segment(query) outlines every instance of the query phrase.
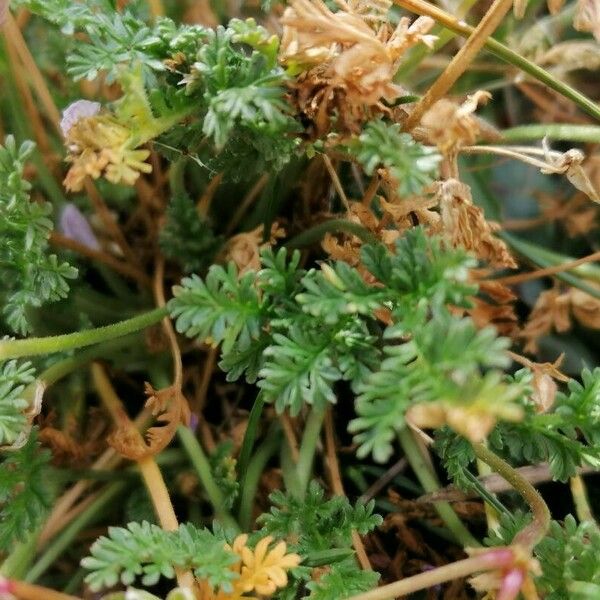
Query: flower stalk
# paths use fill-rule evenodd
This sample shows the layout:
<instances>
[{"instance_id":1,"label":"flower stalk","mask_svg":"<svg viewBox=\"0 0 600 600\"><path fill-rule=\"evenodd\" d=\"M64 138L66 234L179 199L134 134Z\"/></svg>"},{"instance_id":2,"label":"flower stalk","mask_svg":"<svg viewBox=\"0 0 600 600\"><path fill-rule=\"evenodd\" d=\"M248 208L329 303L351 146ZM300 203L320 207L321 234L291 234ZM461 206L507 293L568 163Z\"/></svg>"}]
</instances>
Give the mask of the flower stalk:
<instances>
[{"instance_id":1,"label":"flower stalk","mask_svg":"<svg viewBox=\"0 0 600 600\"><path fill-rule=\"evenodd\" d=\"M386 585L362 594L354 595L346 600L390 600L441 584L452 580L468 576L474 573L499 569L508 567L514 562L514 554L510 548L497 548L475 556L459 561Z\"/></svg>"}]
</instances>

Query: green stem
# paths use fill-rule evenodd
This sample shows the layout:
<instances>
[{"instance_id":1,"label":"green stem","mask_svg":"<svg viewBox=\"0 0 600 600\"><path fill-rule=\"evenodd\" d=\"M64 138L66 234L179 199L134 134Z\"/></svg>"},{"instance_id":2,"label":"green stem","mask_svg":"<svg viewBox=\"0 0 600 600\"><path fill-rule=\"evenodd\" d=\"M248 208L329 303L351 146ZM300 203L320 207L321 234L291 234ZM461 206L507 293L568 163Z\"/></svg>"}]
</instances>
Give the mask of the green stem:
<instances>
[{"instance_id":1,"label":"green stem","mask_svg":"<svg viewBox=\"0 0 600 600\"><path fill-rule=\"evenodd\" d=\"M290 447L286 439L281 446L280 458L283 482L286 490L289 494L296 498L301 499L302 495L299 488L299 484L296 469L296 464L293 459Z\"/></svg>"},{"instance_id":2,"label":"green stem","mask_svg":"<svg viewBox=\"0 0 600 600\"><path fill-rule=\"evenodd\" d=\"M524 499L530 506L533 516L532 522L518 533L513 540L513 545L520 545L530 550L545 536L550 525L551 517L550 512L543 498L527 479L522 476L519 472L483 444L475 443L473 447L476 456L509 483Z\"/></svg>"},{"instance_id":3,"label":"green stem","mask_svg":"<svg viewBox=\"0 0 600 600\"><path fill-rule=\"evenodd\" d=\"M242 530L246 531L250 529L252 514L252 510L260 478L269 460L276 452L281 443L281 433L278 427L273 427L252 458L247 467L245 472L241 489L239 510L238 517Z\"/></svg>"},{"instance_id":4,"label":"green stem","mask_svg":"<svg viewBox=\"0 0 600 600\"><path fill-rule=\"evenodd\" d=\"M119 338L98 344L92 348L83 351L73 356L66 358L55 363L43 371L36 379L35 386L38 382L42 382L46 387L50 386L71 373L80 367L99 357L109 355L117 349L127 345L127 342L131 342L138 337L134 335L126 337Z\"/></svg>"},{"instance_id":5,"label":"green stem","mask_svg":"<svg viewBox=\"0 0 600 600\"><path fill-rule=\"evenodd\" d=\"M6 340L0 341L0 360L53 353L71 350L110 340L144 329L161 321L168 313L167 308L158 308L127 320L94 329L81 331L68 334L38 338L32 338L17 340Z\"/></svg>"},{"instance_id":6,"label":"green stem","mask_svg":"<svg viewBox=\"0 0 600 600\"><path fill-rule=\"evenodd\" d=\"M245 484L245 478L247 473L250 460L254 446L258 433L258 429L264 406L263 396L259 394L253 405L249 416L247 425L238 459L237 466L240 482L240 488L243 489Z\"/></svg>"},{"instance_id":7,"label":"green stem","mask_svg":"<svg viewBox=\"0 0 600 600\"><path fill-rule=\"evenodd\" d=\"M40 531L39 529L28 534L25 540L16 544L12 549L10 553L5 559L0 567L0 575L8 578L19 579L23 578L27 573L34 557Z\"/></svg>"},{"instance_id":8,"label":"green stem","mask_svg":"<svg viewBox=\"0 0 600 600\"><path fill-rule=\"evenodd\" d=\"M225 507L224 499L220 489L214 480L209 461L194 434L192 430L188 427L182 425L177 428L178 437L192 464L196 471L201 483L216 514L226 527L239 531L239 527L237 523Z\"/></svg>"},{"instance_id":9,"label":"green stem","mask_svg":"<svg viewBox=\"0 0 600 600\"><path fill-rule=\"evenodd\" d=\"M521 56L516 52L491 37L485 41L485 48L506 62L513 65L567 98L571 100L587 113L600 121L600 106L582 93L560 80L534 63ZM430 16L444 27L465 38L469 37L473 33L474 28L457 19L450 14L423 0L395 0L395 3L416 14Z\"/></svg>"},{"instance_id":10,"label":"green stem","mask_svg":"<svg viewBox=\"0 0 600 600\"><path fill-rule=\"evenodd\" d=\"M432 493L440 489L440 485L438 480L430 465L425 459L410 429L403 427L398 434L399 440L408 462L423 488L428 493ZM437 512L453 535L458 543L465 547L478 547L481 545L471 534L456 514L450 504L446 502L439 502L434 504Z\"/></svg>"},{"instance_id":11,"label":"green stem","mask_svg":"<svg viewBox=\"0 0 600 600\"><path fill-rule=\"evenodd\" d=\"M115 482L106 487L102 493L83 511L72 520L62 531L58 536L53 539L44 552L33 566L28 572L25 578L26 582L34 582L41 577L54 562L67 548L71 546L76 536L86 527L97 520L104 509L114 502L115 498L124 490L126 486L125 482Z\"/></svg>"},{"instance_id":12,"label":"green stem","mask_svg":"<svg viewBox=\"0 0 600 600\"><path fill-rule=\"evenodd\" d=\"M589 143L600 143L600 126L588 125L560 124L551 123L547 124L532 124L519 126L503 130L501 133L503 141L538 141L546 137L553 140Z\"/></svg>"},{"instance_id":13,"label":"green stem","mask_svg":"<svg viewBox=\"0 0 600 600\"><path fill-rule=\"evenodd\" d=\"M318 242L323 238L326 233L342 231L354 235L367 243L378 243L377 237L361 225L344 219L330 219L312 227L305 231L297 235L286 244L287 247L292 248L307 246Z\"/></svg>"},{"instance_id":14,"label":"green stem","mask_svg":"<svg viewBox=\"0 0 600 600\"><path fill-rule=\"evenodd\" d=\"M314 405L311 409L307 419L299 451L299 455L296 470L300 494L304 498L312 473L313 463L317 447L326 412L327 406Z\"/></svg>"}]
</instances>

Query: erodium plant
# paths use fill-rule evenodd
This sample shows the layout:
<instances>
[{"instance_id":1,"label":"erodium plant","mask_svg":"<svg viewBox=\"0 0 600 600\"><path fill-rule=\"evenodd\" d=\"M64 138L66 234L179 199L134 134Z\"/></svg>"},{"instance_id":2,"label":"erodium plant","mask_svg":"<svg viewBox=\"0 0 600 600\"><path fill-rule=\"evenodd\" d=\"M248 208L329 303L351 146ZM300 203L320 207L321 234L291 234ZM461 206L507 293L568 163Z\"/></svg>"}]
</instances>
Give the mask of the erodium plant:
<instances>
[{"instance_id":1,"label":"erodium plant","mask_svg":"<svg viewBox=\"0 0 600 600\"><path fill-rule=\"evenodd\" d=\"M600 310L597 240L599 90L577 74L597 69L600 10L592 0L532 2L497 0L486 10L467 0L447 11L425 0L297 0L269 5L149 0L16 0L0 9L4 35L0 47L0 421L0 596L28 600L75 600L94 592L106 600L385 600L452 582L449 593L500 599L594 599L600 596L600 532L594 518L596 490L582 476L600 467L600 369L593 367ZM541 483L571 488L559 501ZM525 171L532 181L524 191L517 178Z\"/></svg>"}]
</instances>

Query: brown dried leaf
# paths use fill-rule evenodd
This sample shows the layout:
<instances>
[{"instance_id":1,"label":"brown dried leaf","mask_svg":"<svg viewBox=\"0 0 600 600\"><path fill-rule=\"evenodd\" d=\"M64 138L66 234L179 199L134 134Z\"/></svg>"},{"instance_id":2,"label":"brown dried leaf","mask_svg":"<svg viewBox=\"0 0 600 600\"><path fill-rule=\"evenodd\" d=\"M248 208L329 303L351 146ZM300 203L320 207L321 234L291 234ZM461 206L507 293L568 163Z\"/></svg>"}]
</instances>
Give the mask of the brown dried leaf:
<instances>
[{"instance_id":1,"label":"brown dried leaf","mask_svg":"<svg viewBox=\"0 0 600 600\"><path fill-rule=\"evenodd\" d=\"M572 288L569 293L573 315L583 325L591 329L600 329L600 300L581 290L576 288Z\"/></svg>"},{"instance_id":2,"label":"brown dried leaf","mask_svg":"<svg viewBox=\"0 0 600 600\"><path fill-rule=\"evenodd\" d=\"M568 293L564 294L560 292L556 287L541 293L536 302L527 322L520 335L526 341L525 352L535 353L538 348L537 343L538 339L550 333L553 328L559 332L564 332L571 328L571 321L569 313L570 298Z\"/></svg>"},{"instance_id":3,"label":"brown dried leaf","mask_svg":"<svg viewBox=\"0 0 600 600\"><path fill-rule=\"evenodd\" d=\"M265 242L263 242L263 226L261 225L250 231L238 234L230 238L223 251L221 258L226 261L232 261L236 264L239 274L241 275L249 271L258 271L260 268L260 252L276 243L278 239L285 237L285 230L276 221L271 226L270 238Z\"/></svg>"},{"instance_id":4,"label":"brown dried leaf","mask_svg":"<svg viewBox=\"0 0 600 600\"><path fill-rule=\"evenodd\" d=\"M500 267L516 268L516 263L505 243L493 235L495 229L492 224L485 219L483 212L479 207L473 205L469 186L455 179L449 179L438 184L437 195L439 202L441 216L442 230L453 246L461 246L474 252L479 258L488 262L491 266Z\"/></svg>"}]
</instances>

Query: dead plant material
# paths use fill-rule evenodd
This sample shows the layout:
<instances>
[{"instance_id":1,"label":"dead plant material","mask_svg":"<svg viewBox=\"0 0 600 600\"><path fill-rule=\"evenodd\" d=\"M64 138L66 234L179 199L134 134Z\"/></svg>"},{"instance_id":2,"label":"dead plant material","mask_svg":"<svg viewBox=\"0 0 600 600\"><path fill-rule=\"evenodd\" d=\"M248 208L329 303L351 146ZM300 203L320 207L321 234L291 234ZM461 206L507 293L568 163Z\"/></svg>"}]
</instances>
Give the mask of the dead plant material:
<instances>
[{"instance_id":1,"label":"dead plant material","mask_svg":"<svg viewBox=\"0 0 600 600\"><path fill-rule=\"evenodd\" d=\"M573 24L574 28L579 31L592 33L595 39L600 42L600 2L597 0L578 0L576 12Z\"/></svg>"},{"instance_id":2,"label":"dead plant material","mask_svg":"<svg viewBox=\"0 0 600 600\"><path fill-rule=\"evenodd\" d=\"M519 336L525 340L525 351L531 353L538 352L538 340L554 331L558 333L564 333L572 327L571 315L582 325L591 329L600 329L600 300L576 288L571 288L563 292L557 287L545 291L540 294L525 326Z\"/></svg>"},{"instance_id":3,"label":"dead plant material","mask_svg":"<svg viewBox=\"0 0 600 600\"><path fill-rule=\"evenodd\" d=\"M280 52L280 61L299 76L291 86L292 98L297 110L313 123L316 135L322 135L330 129L332 117L336 112L336 129L345 132L357 132L361 123L379 114L389 112L382 101L392 102L404 94L404 89L392 81L400 60L408 49L420 42L431 45L434 38L428 34L434 23L429 17L420 17L412 25L407 17L402 18L395 29L391 29L383 16L391 4L358 1L349 3L338 0L339 11L332 12L322 0L294 0L284 13L281 21L284 26Z\"/></svg>"},{"instance_id":4,"label":"dead plant material","mask_svg":"<svg viewBox=\"0 0 600 600\"><path fill-rule=\"evenodd\" d=\"M453 158L461 147L472 145L484 134L487 139L499 137L498 132L488 123L474 114L478 107L488 102L492 96L488 91L478 91L468 96L463 103L458 104L448 99L442 99L436 102L423 116L420 128L416 131L431 144L437 146L442 155Z\"/></svg>"},{"instance_id":5,"label":"dead plant material","mask_svg":"<svg viewBox=\"0 0 600 600\"><path fill-rule=\"evenodd\" d=\"M224 262L233 261L237 267L240 275L250 271L257 271L261 268L260 255L261 251L276 244L278 239L284 238L286 234L285 229L276 222L272 224L270 234L266 242L264 239L263 224L250 231L238 234L229 239L220 257Z\"/></svg>"},{"instance_id":6,"label":"dead plant material","mask_svg":"<svg viewBox=\"0 0 600 600\"><path fill-rule=\"evenodd\" d=\"M475 253L477 257L494 267L501 268L516 268L517 264L503 241L494 236L498 226L486 220L481 208L477 207L473 203L469 186L455 179L449 179L438 184L437 195L439 199L442 232L447 236L451 244L456 247L462 247Z\"/></svg>"}]
</instances>

